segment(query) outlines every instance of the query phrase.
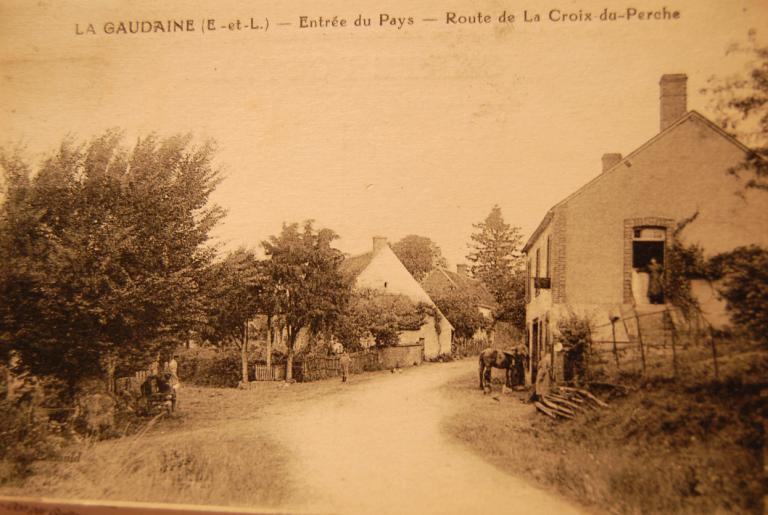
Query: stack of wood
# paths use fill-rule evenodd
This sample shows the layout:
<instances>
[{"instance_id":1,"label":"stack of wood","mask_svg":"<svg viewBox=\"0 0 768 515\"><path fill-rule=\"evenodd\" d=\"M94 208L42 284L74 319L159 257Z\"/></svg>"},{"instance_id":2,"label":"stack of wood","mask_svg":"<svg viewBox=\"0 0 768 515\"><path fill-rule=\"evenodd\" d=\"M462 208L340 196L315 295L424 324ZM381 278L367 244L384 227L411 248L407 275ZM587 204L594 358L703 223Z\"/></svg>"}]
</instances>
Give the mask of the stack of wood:
<instances>
[{"instance_id":1,"label":"stack of wood","mask_svg":"<svg viewBox=\"0 0 768 515\"><path fill-rule=\"evenodd\" d=\"M544 395L537 400L534 404L539 411L554 419L563 418L570 419L574 418L577 413L608 407L608 404L599 399L587 390L577 388L562 386L552 388L552 392Z\"/></svg>"}]
</instances>

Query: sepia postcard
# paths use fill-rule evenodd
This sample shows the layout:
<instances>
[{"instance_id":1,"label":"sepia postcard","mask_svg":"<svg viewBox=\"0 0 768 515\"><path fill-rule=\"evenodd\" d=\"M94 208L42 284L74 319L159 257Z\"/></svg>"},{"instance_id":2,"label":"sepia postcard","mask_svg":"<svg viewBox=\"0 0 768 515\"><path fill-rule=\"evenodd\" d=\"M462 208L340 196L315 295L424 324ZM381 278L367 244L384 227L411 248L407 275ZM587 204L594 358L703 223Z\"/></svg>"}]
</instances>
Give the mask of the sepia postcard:
<instances>
[{"instance_id":1,"label":"sepia postcard","mask_svg":"<svg viewBox=\"0 0 768 515\"><path fill-rule=\"evenodd\" d=\"M768 72L768 3L762 0L656 0L244 1L0 0L0 514L191 513L469 514L474 513L764 513L768 480Z\"/></svg>"}]
</instances>

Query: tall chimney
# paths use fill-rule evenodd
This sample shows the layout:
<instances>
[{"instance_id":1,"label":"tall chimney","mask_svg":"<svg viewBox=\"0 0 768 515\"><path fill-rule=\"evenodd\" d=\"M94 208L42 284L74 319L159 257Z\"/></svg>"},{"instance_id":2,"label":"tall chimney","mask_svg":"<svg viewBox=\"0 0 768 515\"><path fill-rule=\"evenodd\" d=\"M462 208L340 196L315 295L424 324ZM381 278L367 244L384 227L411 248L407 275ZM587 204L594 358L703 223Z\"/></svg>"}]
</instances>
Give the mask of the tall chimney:
<instances>
[{"instance_id":1,"label":"tall chimney","mask_svg":"<svg viewBox=\"0 0 768 515\"><path fill-rule=\"evenodd\" d=\"M387 237L375 236L373 238L373 251L374 255L376 253L387 245Z\"/></svg>"},{"instance_id":2,"label":"tall chimney","mask_svg":"<svg viewBox=\"0 0 768 515\"><path fill-rule=\"evenodd\" d=\"M622 154L618 153L605 153L602 157L602 171L604 172L608 170L618 164L622 159Z\"/></svg>"},{"instance_id":3,"label":"tall chimney","mask_svg":"<svg viewBox=\"0 0 768 515\"><path fill-rule=\"evenodd\" d=\"M457 274L463 276L468 277L468 265L466 264L457 264Z\"/></svg>"},{"instance_id":4,"label":"tall chimney","mask_svg":"<svg viewBox=\"0 0 768 515\"><path fill-rule=\"evenodd\" d=\"M662 132L687 112L687 76L684 74L666 74L661 77L660 84L660 128Z\"/></svg>"}]
</instances>

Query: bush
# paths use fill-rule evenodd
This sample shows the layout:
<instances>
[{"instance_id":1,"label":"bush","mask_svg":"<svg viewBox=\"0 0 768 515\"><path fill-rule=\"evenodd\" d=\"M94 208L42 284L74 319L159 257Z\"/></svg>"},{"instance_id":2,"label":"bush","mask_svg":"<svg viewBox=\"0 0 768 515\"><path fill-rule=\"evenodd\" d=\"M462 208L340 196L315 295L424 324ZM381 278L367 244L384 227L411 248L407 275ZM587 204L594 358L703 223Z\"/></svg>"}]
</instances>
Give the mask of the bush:
<instances>
[{"instance_id":1,"label":"bush","mask_svg":"<svg viewBox=\"0 0 768 515\"><path fill-rule=\"evenodd\" d=\"M558 320L557 325L558 333L557 340L563 345L564 357L564 380L569 381L580 380L585 379L588 372L588 366L587 361L591 340L590 323L589 319L580 317L572 312L569 317Z\"/></svg>"},{"instance_id":2,"label":"bush","mask_svg":"<svg viewBox=\"0 0 768 515\"><path fill-rule=\"evenodd\" d=\"M242 366L240 350L232 348L226 349L204 348L186 350L180 353L178 361L180 382L201 386L224 387L237 387L242 379ZM257 362L256 356L250 352L248 360L249 380L255 379L254 367Z\"/></svg>"},{"instance_id":3,"label":"bush","mask_svg":"<svg viewBox=\"0 0 768 515\"><path fill-rule=\"evenodd\" d=\"M709 276L714 279L721 279L722 282L718 290L727 303L726 308L733 323L743 328L749 336L763 343L768 343L768 250L754 245L746 247L739 247L732 251L714 256L709 263Z\"/></svg>"},{"instance_id":4,"label":"bush","mask_svg":"<svg viewBox=\"0 0 768 515\"><path fill-rule=\"evenodd\" d=\"M7 464L0 472L0 483L21 479L31 474L31 464L37 460L53 458L57 456L65 440L63 436L63 426L54 421L49 420L46 407L58 400L59 385L55 381L44 378L36 378L23 373L18 373L0 364L0 460Z\"/></svg>"}]
</instances>

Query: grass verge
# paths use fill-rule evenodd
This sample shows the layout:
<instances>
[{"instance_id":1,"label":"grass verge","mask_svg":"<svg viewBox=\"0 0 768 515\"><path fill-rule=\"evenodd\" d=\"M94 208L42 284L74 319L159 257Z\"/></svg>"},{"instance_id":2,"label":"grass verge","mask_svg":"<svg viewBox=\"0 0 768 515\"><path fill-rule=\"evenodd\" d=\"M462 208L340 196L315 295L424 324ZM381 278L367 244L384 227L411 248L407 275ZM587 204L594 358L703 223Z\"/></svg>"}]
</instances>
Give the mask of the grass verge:
<instances>
[{"instance_id":1,"label":"grass verge","mask_svg":"<svg viewBox=\"0 0 768 515\"><path fill-rule=\"evenodd\" d=\"M764 353L750 360L750 371L763 371L746 377L732 374L725 381L694 384L678 384L666 381L634 385L629 394L612 400L609 408L581 415L572 421L556 422L538 413L529 405L522 404L523 394L505 395L503 401L490 406L468 378L445 385L446 395L466 406L445 423L449 434L500 468L560 494L597 513L762 513L764 422L768 416L764 388L766 357Z\"/></svg>"}]
</instances>

